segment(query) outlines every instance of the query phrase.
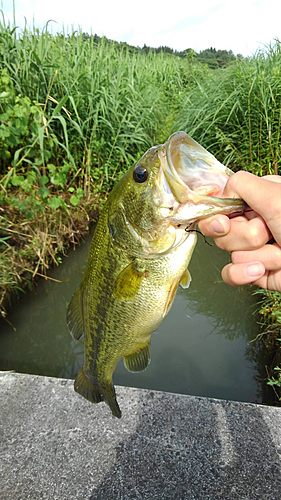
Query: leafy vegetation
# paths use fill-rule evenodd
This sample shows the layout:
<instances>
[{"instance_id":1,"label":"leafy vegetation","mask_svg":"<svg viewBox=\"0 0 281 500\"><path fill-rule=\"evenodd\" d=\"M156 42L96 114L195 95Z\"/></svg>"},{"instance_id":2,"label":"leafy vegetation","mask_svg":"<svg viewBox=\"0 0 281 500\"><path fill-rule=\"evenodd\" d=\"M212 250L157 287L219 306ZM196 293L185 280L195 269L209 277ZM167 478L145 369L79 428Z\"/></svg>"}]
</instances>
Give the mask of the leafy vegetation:
<instances>
[{"instance_id":1,"label":"leafy vegetation","mask_svg":"<svg viewBox=\"0 0 281 500\"><path fill-rule=\"evenodd\" d=\"M270 291L261 289L257 289L254 293L258 294L261 298L259 305L259 314L262 328L262 332L259 336L263 342L267 351L270 355L270 366L266 367L268 379L267 380L267 384L272 387L277 401L281 402L281 293L274 291Z\"/></svg>"},{"instance_id":2,"label":"leafy vegetation","mask_svg":"<svg viewBox=\"0 0 281 500\"><path fill-rule=\"evenodd\" d=\"M0 308L5 314L4 303L12 290L22 288L36 273L44 274L52 262L57 263L59 254L71 242L76 242L86 231L99 203L105 198L108 191L128 167L153 145L165 141L180 109L186 92L207 72L203 66L168 54L130 50L125 46L79 32L68 35L50 35L46 29L41 33L36 29L19 32L4 21L0 25L0 199L1 259Z\"/></svg>"}]
</instances>

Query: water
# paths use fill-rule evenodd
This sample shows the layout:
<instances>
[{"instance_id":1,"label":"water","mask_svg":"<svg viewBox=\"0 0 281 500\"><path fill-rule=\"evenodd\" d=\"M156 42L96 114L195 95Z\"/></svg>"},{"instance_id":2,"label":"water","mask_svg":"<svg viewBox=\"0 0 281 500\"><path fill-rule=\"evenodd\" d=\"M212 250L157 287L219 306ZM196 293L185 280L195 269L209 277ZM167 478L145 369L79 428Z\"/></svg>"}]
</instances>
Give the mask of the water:
<instances>
[{"instance_id":1,"label":"water","mask_svg":"<svg viewBox=\"0 0 281 500\"><path fill-rule=\"evenodd\" d=\"M256 307L249 287L233 288L227 286L221 281L220 268L229 261L228 253L205 244L200 237L189 268L193 279L189 290L183 290L180 286L171 311L152 338L151 352L152 360L147 370L138 374L129 373L124 367L122 360L118 363L114 376L115 384L233 400L259 402L263 399L262 388L256 377L263 377L263 367L265 363L260 343L250 343L260 331L252 314ZM4 320L0 320L0 369L57 377L74 378L83 362L83 339L77 342L72 340L68 332L65 320L66 307L82 278L87 258L91 237L86 242L69 253L60 266L49 273L51 277L62 282L41 280L33 293L29 292L18 300L8 317L15 330Z\"/></svg>"}]
</instances>

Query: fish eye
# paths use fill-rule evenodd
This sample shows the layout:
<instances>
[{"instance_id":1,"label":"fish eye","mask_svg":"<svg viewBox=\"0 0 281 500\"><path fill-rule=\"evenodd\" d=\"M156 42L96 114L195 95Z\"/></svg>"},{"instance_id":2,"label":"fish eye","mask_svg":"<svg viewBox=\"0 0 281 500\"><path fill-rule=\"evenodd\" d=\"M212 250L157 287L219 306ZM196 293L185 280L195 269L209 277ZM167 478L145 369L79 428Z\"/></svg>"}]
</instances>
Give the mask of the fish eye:
<instances>
[{"instance_id":1,"label":"fish eye","mask_svg":"<svg viewBox=\"0 0 281 500\"><path fill-rule=\"evenodd\" d=\"M134 170L133 175L134 180L138 183L142 183L146 181L148 177L148 173L146 169L146 168L141 165L137 165Z\"/></svg>"}]
</instances>

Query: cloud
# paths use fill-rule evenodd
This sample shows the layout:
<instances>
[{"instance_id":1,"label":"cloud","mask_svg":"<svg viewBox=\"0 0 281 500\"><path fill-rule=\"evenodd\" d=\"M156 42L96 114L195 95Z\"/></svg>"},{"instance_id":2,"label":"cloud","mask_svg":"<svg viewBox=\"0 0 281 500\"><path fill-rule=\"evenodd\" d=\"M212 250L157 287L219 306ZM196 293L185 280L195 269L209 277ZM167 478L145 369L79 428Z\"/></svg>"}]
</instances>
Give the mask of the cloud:
<instances>
[{"instance_id":1,"label":"cloud","mask_svg":"<svg viewBox=\"0 0 281 500\"><path fill-rule=\"evenodd\" d=\"M120 41L126 41L133 45L140 46L147 45L155 47L166 45L177 50L182 50L190 47L197 51L213 46L218 49L225 49L245 55L249 55L256 50L259 44L266 44L275 38L281 37L279 23L280 0L237 0L233 2L226 0L199 0L191 2L180 0L166 4L161 0L144 0L136 4L128 0L109 0L105 2L84 0L74 3L67 0L49 0L45 2L38 0L16 0L16 17L18 25L23 26L25 16L30 27L35 20L35 25L42 28L50 18L57 22L49 24L49 29L53 31L62 31L63 27L68 30L77 29L79 25L84 32L95 33ZM6 17L12 20L12 0L4 0L3 9Z\"/></svg>"}]
</instances>

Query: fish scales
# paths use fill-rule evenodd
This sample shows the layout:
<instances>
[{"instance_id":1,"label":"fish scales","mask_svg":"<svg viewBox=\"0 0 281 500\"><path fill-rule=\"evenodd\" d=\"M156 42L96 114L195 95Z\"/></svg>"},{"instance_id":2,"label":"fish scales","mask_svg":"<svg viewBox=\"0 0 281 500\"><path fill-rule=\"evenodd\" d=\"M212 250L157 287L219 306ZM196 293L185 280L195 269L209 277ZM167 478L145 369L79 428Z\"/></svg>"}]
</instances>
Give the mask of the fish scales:
<instances>
[{"instance_id":1,"label":"fish scales","mask_svg":"<svg viewBox=\"0 0 281 500\"><path fill-rule=\"evenodd\" d=\"M194 247L196 240L196 234L186 235L186 244L159 259L142 259L148 276L140 284L139 293L134 301L124 301L116 300L113 295L114 279L130 264L131 260L129 256L112 244L111 237L103 216L98 223L89 256L90 268L85 272L89 274L89 279L84 280L89 284L85 288L84 296L85 320L85 341L89 349L93 353L91 359L87 356L88 364L84 366L91 371L97 370L99 377L106 377L109 371L115 368L117 362L120 358L120 348L124 356L131 354L150 340L151 332L157 328L163 319L168 296L172 282L182 274L188 265L190 257L187 250ZM101 259L100 241L106 251L106 259ZM99 283L94 287L89 283ZM180 259L181 269L177 266ZM157 303L157 311L154 310ZM91 265L95 261L95 266Z\"/></svg>"},{"instance_id":2,"label":"fish scales","mask_svg":"<svg viewBox=\"0 0 281 500\"><path fill-rule=\"evenodd\" d=\"M119 359L123 357L126 368L132 371L143 371L150 362L150 345L151 333L156 330L170 309L179 283L188 288L190 281L188 266L196 241L196 235L192 230L199 219L217 213L230 213L244 208L245 204L240 200L223 199L214 196L221 191L232 172L221 164L210 154L182 131L172 135L165 144L150 149L123 177L110 194L102 210L92 241L87 265L83 280L68 307L67 320L70 331L77 341L84 333L84 364L79 372L74 385L76 392L95 404L105 400L115 417L121 418L121 414L112 380L112 376ZM187 225L191 232L184 231Z\"/></svg>"}]
</instances>

